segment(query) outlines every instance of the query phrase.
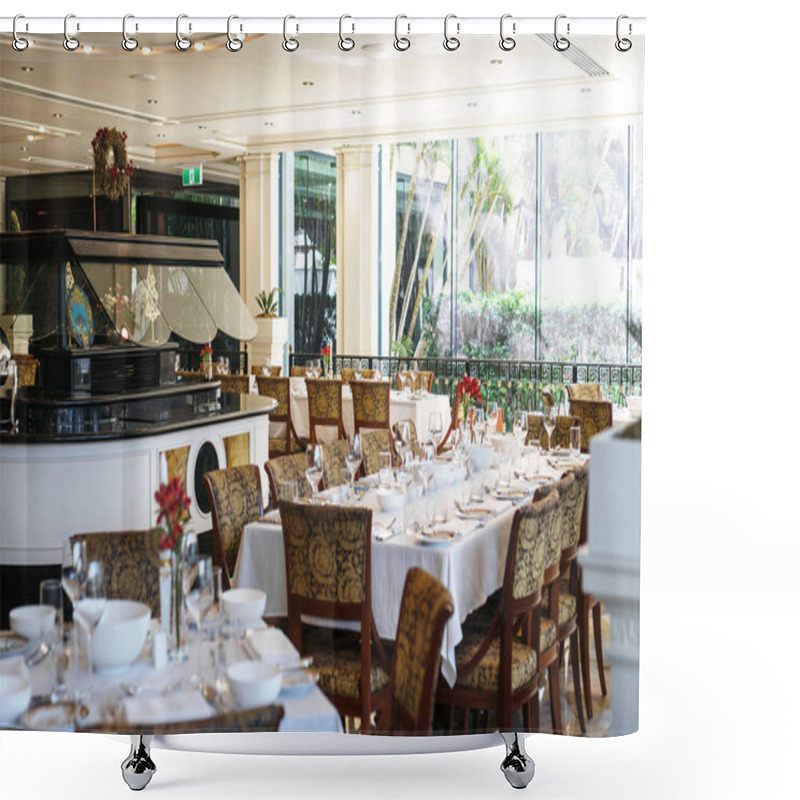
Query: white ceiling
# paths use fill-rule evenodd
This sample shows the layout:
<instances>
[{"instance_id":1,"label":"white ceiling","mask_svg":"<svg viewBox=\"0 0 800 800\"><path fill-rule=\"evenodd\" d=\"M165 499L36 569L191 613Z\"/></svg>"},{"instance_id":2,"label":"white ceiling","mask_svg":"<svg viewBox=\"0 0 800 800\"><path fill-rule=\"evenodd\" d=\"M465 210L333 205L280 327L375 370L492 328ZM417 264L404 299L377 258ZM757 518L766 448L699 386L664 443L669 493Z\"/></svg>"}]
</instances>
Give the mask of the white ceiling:
<instances>
[{"instance_id":1,"label":"white ceiling","mask_svg":"<svg viewBox=\"0 0 800 800\"><path fill-rule=\"evenodd\" d=\"M596 120L609 124L641 115L643 39L626 54L615 51L613 36L572 36L572 56L581 49L608 74L594 78L538 36L518 37L514 51L501 52L496 36L470 36L455 53L443 50L441 36L416 36L408 52L396 52L392 36L359 36L351 52L339 51L337 35L304 36L296 53L284 52L279 36L250 36L240 52L231 54L224 46L225 36L194 37L194 48L183 54L174 48L174 36L148 36L132 54L121 50L119 34L81 35L81 49L71 54L62 49L60 37L41 37L24 53L18 53L0 36L0 177L91 167L91 140L97 127L114 126L127 132L129 154L137 166L167 172L202 162L209 178L238 180L237 157L250 152L403 140L570 125Z\"/></svg>"}]
</instances>

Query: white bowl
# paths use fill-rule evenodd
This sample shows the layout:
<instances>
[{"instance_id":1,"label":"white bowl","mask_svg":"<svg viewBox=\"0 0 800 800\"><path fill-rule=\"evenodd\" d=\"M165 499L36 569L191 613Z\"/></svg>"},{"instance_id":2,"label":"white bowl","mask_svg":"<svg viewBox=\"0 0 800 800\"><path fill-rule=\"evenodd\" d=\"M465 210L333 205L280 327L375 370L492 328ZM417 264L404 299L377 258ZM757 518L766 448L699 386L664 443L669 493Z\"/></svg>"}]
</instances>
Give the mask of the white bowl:
<instances>
[{"instance_id":1,"label":"white bowl","mask_svg":"<svg viewBox=\"0 0 800 800\"><path fill-rule=\"evenodd\" d=\"M29 678L18 674L0 674L0 724L13 724L27 709L31 700L31 684Z\"/></svg>"},{"instance_id":2,"label":"white bowl","mask_svg":"<svg viewBox=\"0 0 800 800\"><path fill-rule=\"evenodd\" d=\"M11 610L9 614L10 627L14 633L27 639L32 643L36 645L50 634L55 624L55 608L47 605L25 605Z\"/></svg>"},{"instance_id":3,"label":"white bowl","mask_svg":"<svg viewBox=\"0 0 800 800\"><path fill-rule=\"evenodd\" d=\"M494 448L491 446L472 445L469 449L469 456L474 466L476 471L480 472L487 469L491 466L494 455Z\"/></svg>"},{"instance_id":4,"label":"white bowl","mask_svg":"<svg viewBox=\"0 0 800 800\"><path fill-rule=\"evenodd\" d=\"M258 661L243 661L232 665L227 670L227 679L238 708L243 709L256 708L273 702L279 695L282 682L282 675L280 670L276 665Z\"/></svg>"},{"instance_id":5,"label":"white bowl","mask_svg":"<svg viewBox=\"0 0 800 800\"><path fill-rule=\"evenodd\" d=\"M378 488L376 492L378 504L381 510L386 513L392 513L401 510L403 506L404 494L393 489L382 488Z\"/></svg>"},{"instance_id":6,"label":"white bowl","mask_svg":"<svg viewBox=\"0 0 800 800\"><path fill-rule=\"evenodd\" d=\"M235 588L222 593L222 601L223 609L228 620L232 623L238 625L253 625L260 621L265 609L266 595L263 591L257 589L241 588Z\"/></svg>"},{"instance_id":7,"label":"white bowl","mask_svg":"<svg viewBox=\"0 0 800 800\"><path fill-rule=\"evenodd\" d=\"M137 660L143 649L150 625L151 611L147 605L132 600L108 599L105 604L102 615L92 637L92 664L95 671L103 673L120 673L125 671Z\"/></svg>"}]
</instances>

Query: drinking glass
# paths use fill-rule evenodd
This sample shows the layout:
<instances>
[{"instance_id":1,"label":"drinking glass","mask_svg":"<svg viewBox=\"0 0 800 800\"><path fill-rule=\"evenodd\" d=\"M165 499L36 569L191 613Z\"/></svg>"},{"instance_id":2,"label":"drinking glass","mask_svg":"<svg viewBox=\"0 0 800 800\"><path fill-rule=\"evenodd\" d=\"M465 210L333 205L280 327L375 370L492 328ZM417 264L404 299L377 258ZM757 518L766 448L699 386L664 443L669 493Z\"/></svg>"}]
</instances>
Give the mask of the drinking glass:
<instances>
[{"instance_id":1,"label":"drinking glass","mask_svg":"<svg viewBox=\"0 0 800 800\"><path fill-rule=\"evenodd\" d=\"M555 429L557 412L554 406L550 406L544 416L543 424L548 434L548 451L552 450L552 433Z\"/></svg>"},{"instance_id":2,"label":"drinking glass","mask_svg":"<svg viewBox=\"0 0 800 800\"><path fill-rule=\"evenodd\" d=\"M411 444L411 432L409 422L403 422L396 426L394 430L395 434L395 442L397 451L399 454L403 463L409 462Z\"/></svg>"},{"instance_id":3,"label":"drinking glass","mask_svg":"<svg viewBox=\"0 0 800 800\"><path fill-rule=\"evenodd\" d=\"M222 647L221 634L224 622L224 617L221 598L223 590L222 577L222 568L218 566L212 566L212 602L204 614L202 621L202 631L210 641L211 658L212 662L211 666L212 672L211 685L215 687L219 680L224 660L224 651Z\"/></svg>"},{"instance_id":4,"label":"drinking glass","mask_svg":"<svg viewBox=\"0 0 800 800\"><path fill-rule=\"evenodd\" d=\"M439 446L443 429L443 424L441 412L435 411L430 413L429 418L429 432L437 448Z\"/></svg>"},{"instance_id":5,"label":"drinking glass","mask_svg":"<svg viewBox=\"0 0 800 800\"><path fill-rule=\"evenodd\" d=\"M181 368L180 363L180 355L176 353L175 360L175 373L179 372Z\"/></svg>"},{"instance_id":6,"label":"drinking glass","mask_svg":"<svg viewBox=\"0 0 800 800\"><path fill-rule=\"evenodd\" d=\"M362 380L362 372L361 368L360 363L354 365L353 371L354 379L358 381Z\"/></svg>"},{"instance_id":7,"label":"drinking glass","mask_svg":"<svg viewBox=\"0 0 800 800\"><path fill-rule=\"evenodd\" d=\"M489 429L492 434L496 432L499 415L499 405L495 402L490 402L487 406L489 422Z\"/></svg>"},{"instance_id":8,"label":"drinking glass","mask_svg":"<svg viewBox=\"0 0 800 800\"><path fill-rule=\"evenodd\" d=\"M81 586L88 563L85 540L79 539L71 542L68 540L65 544L63 549L61 575L61 583L73 610L80 599L81 593Z\"/></svg>"},{"instance_id":9,"label":"drinking glass","mask_svg":"<svg viewBox=\"0 0 800 800\"><path fill-rule=\"evenodd\" d=\"M88 564L85 572L82 576L80 598L75 609L77 616L86 629L87 635L87 650L86 654L88 671L90 682L93 669L92 648L93 634L104 612L106 599L105 592L103 565L98 561L93 561Z\"/></svg>"},{"instance_id":10,"label":"drinking glass","mask_svg":"<svg viewBox=\"0 0 800 800\"><path fill-rule=\"evenodd\" d=\"M320 489L320 484L323 477L323 466L321 445L317 444L313 445L309 444L306 449L306 478L311 488L312 496L312 500L316 500L317 495Z\"/></svg>"},{"instance_id":11,"label":"drinking glass","mask_svg":"<svg viewBox=\"0 0 800 800\"><path fill-rule=\"evenodd\" d=\"M346 454L346 460L347 468L350 474L350 482L351 488L355 481L355 477L361 467L362 461L361 441L359 434L355 434L349 444L348 450Z\"/></svg>"},{"instance_id":12,"label":"drinking glass","mask_svg":"<svg viewBox=\"0 0 800 800\"><path fill-rule=\"evenodd\" d=\"M322 375L321 363L320 359L313 359L313 363L314 377L318 379Z\"/></svg>"},{"instance_id":13,"label":"drinking glass","mask_svg":"<svg viewBox=\"0 0 800 800\"><path fill-rule=\"evenodd\" d=\"M197 628L197 660L198 674L189 679L199 680L199 673L201 669L201 649L202 623L206 612L212 605L214 596L213 575L213 562L210 556L202 555L192 564L182 564L182 568L186 607Z\"/></svg>"},{"instance_id":14,"label":"drinking glass","mask_svg":"<svg viewBox=\"0 0 800 800\"><path fill-rule=\"evenodd\" d=\"M308 359L306 363L306 377L312 380L315 376L314 365L313 359Z\"/></svg>"},{"instance_id":15,"label":"drinking glass","mask_svg":"<svg viewBox=\"0 0 800 800\"><path fill-rule=\"evenodd\" d=\"M55 629L60 635L63 635L63 611L62 590L60 581L55 579L47 579L40 582L39 597L39 601L41 605L54 607L56 613L55 620L56 620Z\"/></svg>"},{"instance_id":16,"label":"drinking glass","mask_svg":"<svg viewBox=\"0 0 800 800\"><path fill-rule=\"evenodd\" d=\"M268 377L271 376L272 371L271 362L270 358L266 357L264 360L262 368L262 374Z\"/></svg>"},{"instance_id":17,"label":"drinking glass","mask_svg":"<svg viewBox=\"0 0 800 800\"><path fill-rule=\"evenodd\" d=\"M579 426L572 426L570 429L570 455L574 458L580 456L581 446L581 431Z\"/></svg>"},{"instance_id":18,"label":"drinking glass","mask_svg":"<svg viewBox=\"0 0 800 800\"><path fill-rule=\"evenodd\" d=\"M279 501L290 502L297 502L299 492L298 488L297 481L284 481L279 484L277 491Z\"/></svg>"},{"instance_id":19,"label":"drinking glass","mask_svg":"<svg viewBox=\"0 0 800 800\"><path fill-rule=\"evenodd\" d=\"M195 532L190 531L183 534L181 541L181 563L194 563L199 556L199 548L197 536Z\"/></svg>"},{"instance_id":20,"label":"drinking glass","mask_svg":"<svg viewBox=\"0 0 800 800\"><path fill-rule=\"evenodd\" d=\"M513 433L521 448L523 446L527 435L527 413L523 410L517 410L514 412L513 423Z\"/></svg>"}]
</instances>

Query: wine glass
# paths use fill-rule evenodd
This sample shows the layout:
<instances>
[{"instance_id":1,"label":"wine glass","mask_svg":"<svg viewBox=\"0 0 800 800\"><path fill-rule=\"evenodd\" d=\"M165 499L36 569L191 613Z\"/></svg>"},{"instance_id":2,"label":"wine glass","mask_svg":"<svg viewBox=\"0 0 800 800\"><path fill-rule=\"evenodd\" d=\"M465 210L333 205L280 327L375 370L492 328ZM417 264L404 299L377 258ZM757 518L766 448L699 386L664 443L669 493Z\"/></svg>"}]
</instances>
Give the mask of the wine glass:
<instances>
[{"instance_id":1,"label":"wine glass","mask_svg":"<svg viewBox=\"0 0 800 800\"><path fill-rule=\"evenodd\" d=\"M424 482L424 487L426 495L430 495L431 487L434 475L434 468L433 464L436 450L434 442L428 441L421 445L421 453L422 457L419 467L420 474Z\"/></svg>"},{"instance_id":2,"label":"wine glass","mask_svg":"<svg viewBox=\"0 0 800 800\"><path fill-rule=\"evenodd\" d=\"M544 416L543 424L548 434L548 451L552 451L552 433L556 427L556 421L557 411L555 407L551 405L547 410Z\"/></svg>"},{"instance_id":3,"label":"wine glass","mask_svg":"<svg viewBox=\"0 0 800 800\"><path fill-rule=\"evenodd\" d=\"M321 377L322 373L321 363L320 359L314 359L313 362L314 377L318 379Z\"/></svg>"},{"instance_id":4,"label":"wine glass","mask_svg":"<svg viewBox=\"0 0 800 800\"><path fill-rule=\"evenodd\" d=\"M315 376L314 365L313 359L308 359L306 363L306 377L312 380Z\"/></svg>"},{"instance_id":5,"label":"wine glass","mask_svg":"<svg viewBox=\"0 0 800 800\"><path fill-rule=\"evenodd\" d=\"M62 558L61 584L71 604L73 609L81 597L81 586L88 563L85 540L81 539L65 542Z\"/></svg>"},{"instance_id":6,"label":"wine glass","mask_svg":"<svg viewBox=\"0 0 800 800\"><path fill-rule=\"evenodd\" d=\"M104 612L106 600L103 565L98 561L93 561L88 563L86 570L82 575L80 594L80 598L75 608L76 615L87 631L87 663L90 680L93 669L92 646L94 632Z\"/></svg>"},{"instance_id":7,"label":"wine glass","mask_svg":"<svg viewBox=\"0 0 800 800\"><path fill-rule=\"evenodd\" d=\"M182 568L184 579L184 595L187 609L197 628L198 636L198 673L200 666L200 641L202 630L202 622L206 612L212 604L214 599L213 572L213 562L210 556L202 555L193 563L183 563Z\"/></svg>"},{"instance_id":8,"label":"wine glass","mask_svg":"<svg viewBox=\"0 0 800 800\"><path fill-rule=\"evenodd\" d=\"M346 456L346 462L350 477L350 484L352 488L355 481L355 477L362 463L362 458L361 443L359 434L355 434L350 442Z\"/></svg>"},{"instance_id":9,"label":"wine glass","mask_svg":"<svg viewBox=\"0 0 800 800\"><path fill-rule=\"evenodd\" d=\"M360 362L356 362L353 369L353 376L356 381L362 381L362 371Z\"/></svg>"},{"instance_id":10,"label":"wine glass","mask_svg":"<svg viewBox=\"0 0 800 800\"><path fill-rule=\"evenodd\" d=\"M394 428L396 449L401 458L402 463L405 464L411 460L411 435L409 423L407 421L396 424Z\"/></svg>"},{"instance_id":11,"label":"wine glass","mask_svg":"<svg viewBox=\"0 0 800 800\"><path fill-rule=\"evenodd\" d=\"M265 376L270 377L272 372L271 360L268 356L264 360L262 368L262 374Z\"/></svg>"},{"instance_id":12,"label":"wine glass","mask_svg":"<svg viewBox=\"0 0 800 800\"><path fill-rule=\"evenodd\" d=\"M440 439L443 429L443 424L441 412L435 411L430 413L429 418L429 432L437 449L440 443Z\"/></svg>"},{"instance_id":13,"label":"wine glass","mask_svg":"<svg viewBox=\"0 0 800 800\"><path fill-rule=\"evenodd\" d=\"M313 445L309 444L306 449L306 477L311 489L312 496L312 500L315 500L320 489L320 485L323 475L323 466L321 445L317 444Z\"/></svg>"},{"instance_id":14,"label":"wine glass","mask_svg":"<svg viewBox=\"0 0 800 800\"><path fill-rule=\"evenodd\" d=\"M419 371L418 362L415 360L411 360L409 367L409 372L411 380L411 384L412 392L416 393L418 386L417 384Z\"/></svg>"},{"instance_id":15,"label":"wine glass","mask_svg":"<svg viewBox=\"0 0 800 800\"><path fill-rule=\"evenodd\" d=\"M492 433L496 432L499 418L499 407L497 402L491 402L487 404L490 432Z\"/></svg>"}]
</instances>

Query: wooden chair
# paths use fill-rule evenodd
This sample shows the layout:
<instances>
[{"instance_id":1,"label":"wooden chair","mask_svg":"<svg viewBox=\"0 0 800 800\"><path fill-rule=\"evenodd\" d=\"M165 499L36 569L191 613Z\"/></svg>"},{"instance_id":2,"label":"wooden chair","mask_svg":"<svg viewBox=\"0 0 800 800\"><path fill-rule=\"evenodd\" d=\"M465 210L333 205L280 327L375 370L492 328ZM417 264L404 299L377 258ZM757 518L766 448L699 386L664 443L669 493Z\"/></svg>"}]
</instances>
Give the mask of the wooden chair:
<instances>
[{"instance_id":1,"label":"wooden chair","mask_svg":"<svg viewBox=\"0 0 800 800\"><path fill-rule=\"evenodd\" d=\"M16 354L14 358L17 364L18 376L18 388L36 386L37 373L39 365L39 360L32 355Z\"/></svg>"},{"instance_id":2,"label":"wooden chair","mask_svg":"<svg viewBox=\"0 0 800 800\"><path fill-rule=\"evenodd\" d=\"M390 425L390 385L386 382L360 381L352 380L350 384L353 399L354 429L356 434L360 433L362 429L388 429Z\"/></svg>"},{"instance_id":3,"label":"wooden chair","mask_svg":"<svg viewBox=\"0 0 800 800\"><path fill-rule=\"evenodd\" d=\"M579 424L578 418L571 416L557 416L556 421L556 426L552 433L551 448L560 447L564 449L569 449L570 441L570 428ZM548 435L543 423L544 417L541 415L528 413L527 418L528 431L525 444L538 440L544 452L548 443Z\"/></svg>"},{"instance_id":4,"label":"wooden chair","mask_svg":"<svg viewBox=\"0 0 800 800\"><path fill-rule=\"evenodd\" d=\"M306 379L309 415L309 441L314 445L317 441L316 426L336 427L338 440L344 438L344 428L342 416L342 384L340 380L332 379Z\"/></svg>"},{"instance_id":5,"label":"wooden chair","mask_svg":"<svg viewBox=\"0 0 800 800\"><path fill-rule=\"evenodd\" d=\"M350 444L347 439L340 439L332 442L327 442L322 444L323 483L325 489L331 488L342 484L341 470L347 471L347 463L346 458Z\"/></svg>"},{"instance_id":6,"label":"wooden chair","mask_svg":"<svg viewBox=\"0 0 800 800\"><path fill-rule=\"evenodd\" d=\"M263 374L261 365L251 365L251 374L255 375L256 377L260 376L265 377L281 377L282 370L282 366L278 365L271 367L271 374L267 376Z\"/></svg>"},{"instance_id":7,"label":"wooden chair","mask_svg":"<svg viewBox=\"0 0 800 800\"><path fill-rule=\"evenodd\" d=\"M296 433L291 416L290 387L290 379L283 377L269 377L257 374L256 379L259 395L273 397L278 403L277 409L269 414L270 435L269 440L269 459L295 452L305 451L305 444Z\"/></svg>"},{"instance_id":8,"label":"wooden chair","mask_svg":"<svg viewBox=\"0 0 800 800\"><path fill-rule=\"evenodd\" d=\"M431 392L434 375L433 371L418 371L412 382L412 391L426 390L429 394ZM398 391L404 390L406 378L410 377L410 371L398 371L396 378L396 387Z\"/></svg>"},{"instance_id":9,"label":"wooden chair","mask_svg":"<svg viewBox=\"0 0 800 800\"><path fill-rule=\"evenodd\" d=\"M279 489L282 484L292 481L297 483L299 498L310 498L311 490L305 475L306 463L306 456L305 452L282 456L264 462L264 468L268 478L270 493L270 508L276 508L278 504Z\"/></svg>"},{"instance_id":10,"label":"wooden chair","mask_svg":"<svg viewBox=\"0 0 800 800\"><path fill-rule=\"evenodd\" d=\"M502 587L496 607L489 614L472 614L462 626L463 638L456 648L456 681L452 688L440 679L436 700L450 709L449 730L453 729L455 707L464 708L463 731L468 731L469 709L482 709L487 712L485 720L488 726L488 711L497 710L496 726L502 731L510 731L512 712L522 706L524 727L528 731L539 727L538 693L540 671L549 665L557 686L558 663L555 625L541 618L542 587L545 576L545 559L553 514L558 504L558 494L552 491L545 497L517 508L512 525ZM545 651L551 660L544 662Z\"/></svg>"},{"instance_id":11,"label":"wooden chair","mask_svg":"<svg viewBox=\"0 0 800 800\"><path fill-rule=\"evenodd\" d=\"M567 384L566 388L569 401L577 400L603 401L601 388L599 383L578 383L576 384Z\"/></svg>"},{"instance_id":12,"label":"wooden chair","mask_svg":"<svg viewBox=\"0 0 800 800\"><path fill-rule=\"evenodd\" d=\"M227 590L230 586L245 525L259 519L263 514L262 489L259 469L256 465L248 464L207 472L203 477L211 503L211 511L213 534L213 550L214 564L222 568L223 589Z\"/></svg>"},{"instance_id":13,"label":"wooden chair","mask_svg":"<svg viewBox=\"0 0 800 800\"><path fill-rule=\"evenodd\" d=\"M455 436L455 431L457 431L462 412L461 406L462 396L460 385L457 385L454 403L452 409L450 424L437 449L438 454L443 452L443 451L452 447L451 437Z\"/></svg>"},{"instance_id":14,"label":"wooden chair","mask_svg":"<svg viewBox=\"0 0 800 800\"><path fill-rule=\"evenodd\" d=\"M371 602L371 540L372 510L367 508L299 504L281 501L279 505L283 528L287 579L288 621L288 637L303 656L311 655L320 677L319 687L334 704L341 715L361 717L361 733L369 733L371 712L386 709L389 700L390 666L373 621ZM348 632L300 625L302 615L343 622L360 622L360 637Z\"/></svg>"},{"instance_id":15,"label":"wooden chair","mask_svg":"<svg viewBox=\"0 0 800 800\"><path fill-rule=\"evenodd\" d=\"M392 435L389 429L376 429L367 432L361 435L362 464L365 475L370 475L378 473L380 468L380 452L391 452L393 463L397 462Z\"/></svg>"},{"instance_id":16,"label":"wooden chair","mask_svg":"<svg viewBox=\"0 0 800 800\"><path fill-rule=\"evenodd\" d=\"M570 404L570 414L578 419L581 432L581 450L588 453L590 439L598 433L611 427L613 423L613 407L611 402L604 401L571 399Z\"/></svg>"},{"instance_id":17,"label":"wooden chair","mask_svg":"<svg viewBox=\"0 0 800 800\"><path fill-rule=\"evenodd\" d=\"M149 605L155 618L160 615L159 570L159 559L160 530L154 529L117 532L98 532L77 534L70 537L70 542L81 540L86 542L87 558L91 561L99 561L103 564L104 586L107 598L134 600Z\"/></svg>"},{"instance_id":18,"label":"wooden chair","mask_svg":"<svg viewBox=\"0 0 800 800\"><path fill-rule=\"evenodd\" d=\"M355 379L355 370L351 368L342 368L341 373L341 378L343 385L350 385ZM361 371L361 380L370 380L374 379L375 373L375 369L365 369Z\"/></svg>"},{"instance_id":19,"label":"wooden chair","mask_svg":"<svg viewBox=\"0 0 800 800\"><path fill-rule=\"evenodd\" d=\"M249 375L233 374L231 375L218 375L222 392L231 393L248 394L250 389Z\"/></svg>"},{"instance_id":20,"label":"wooden chair","mask_svg":"<svg viewBox=\"0 0 800 800\"><path fill-rule=\"evenodd\" d=\"M306 377L306 366L292 366L290 369L290 377Z\"/></svg>"},{"instance_id":21,"label":"wooden chair","mask_svg":"<svg viewBox=\"0 0 800 800\"><path fill-rule=\"evenodd\" d=\"M550 410L548 409L554 406L554 399L552 391L549 389L543 389L541 393L544 406L545 410Z\"/></svg>"},{"instance_id":22,"label":"wooden chair","mask_svg":"<svg viewBox=\"0 0 800 800\"><path fill-rule=\"evenodd\" d=\"M390 684L390 705L387 713L381 716L378 732L385 731L398 734L427 735L431 734L435 690L437 685L441 658L441 646L445 627L454 610L452 597L444 585L434 577L419 567L412 567L407 573L403 591L396 640L393 647Z\"/></svg>"}]
</instances>

